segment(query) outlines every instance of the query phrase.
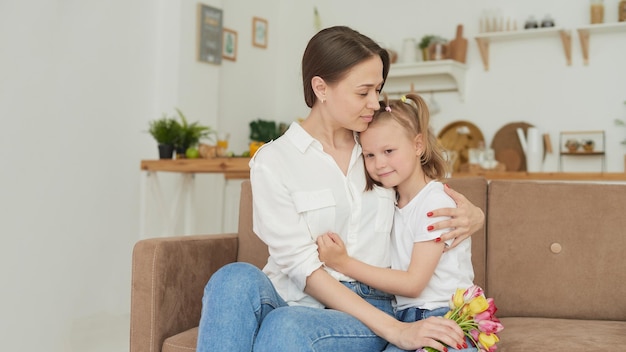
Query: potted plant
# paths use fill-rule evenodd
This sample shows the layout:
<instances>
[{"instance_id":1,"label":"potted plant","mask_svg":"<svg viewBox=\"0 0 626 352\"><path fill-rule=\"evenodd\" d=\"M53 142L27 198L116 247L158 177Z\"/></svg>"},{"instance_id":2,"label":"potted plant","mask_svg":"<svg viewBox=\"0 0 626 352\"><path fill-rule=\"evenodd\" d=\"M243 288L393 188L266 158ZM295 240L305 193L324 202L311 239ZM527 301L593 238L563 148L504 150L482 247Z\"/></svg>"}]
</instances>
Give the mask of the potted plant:
<instances>
[{"instance_id":1,"label":"potted plant","mask_svg":"<svg viewBox=\"0 0 626 352\"><path fill-rule=\"evenodd\" d=\"M442 43L442 44L447 42L447 40L440 36L434 35L424 35L421 39L418 45L422 53L423 59L423 61L428 61L433 59L430 54L429 52L429 48L431 44L438 43Z\"/></svg>"},{"instance_id":2,"label":"potted plant","mask_svg":"<svg viewBox=\"0 0 626 352\"><path fill-rule=\"evenodd\" d=\"M156 141L158 145L159 155L160 159L172 159L174 149L180 133L180 125L175 119L168 117L164 114L160 119L154 120L149 122L149 129L148 131Z\"/></svg>"},{"instance_id":3,"label":"potted plant","mask_svg":"<svg viewBox=\"0 0 626 352\"><path fill-rule=\"evenodd\" d=\"M261 146L265 143L269 142L276 139L282 135L286 130L288 126L284 123L276 124L276 121L269 121L258 119L257 120L250 122L250 135L249 137L251 141L249 151L249 156L252 157L256 151Z\"/></svg>"},{"instance_id":4,"label":"potted plant","mask_svg":"<svg viewBox=\"0 0 626 352\"><path fill-rule=\"evenodd\" d=\"M177 135L175 146L177 158L185 158L186 152L189 148L194 148L197 146L201 139L209 138L216 134L212 127L200 125L197 121L190 124L187 119L180 109L176 108L176 111L180 120L179 126L178 137Z\"/></svg>"}]
</instances>

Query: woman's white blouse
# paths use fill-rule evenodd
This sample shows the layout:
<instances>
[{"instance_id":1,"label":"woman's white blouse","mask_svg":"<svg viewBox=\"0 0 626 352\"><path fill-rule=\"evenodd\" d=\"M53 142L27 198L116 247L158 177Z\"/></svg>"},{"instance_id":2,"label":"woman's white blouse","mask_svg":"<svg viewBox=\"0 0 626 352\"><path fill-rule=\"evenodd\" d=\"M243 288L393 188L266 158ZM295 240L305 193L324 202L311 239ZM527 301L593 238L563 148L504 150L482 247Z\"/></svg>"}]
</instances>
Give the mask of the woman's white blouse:
<instances>
[{"instance_id":1,"label":"woman's white blouse","mask_svg":"<svg viewBox=\"0 0 626 352\"><path fill-rule=\"evenodd\" d=\"M250 162L250 176L253 194L253 230L268 246L270 255L264 271L272 281L280 295L290 304L323 307L319 302L304 293L307 277L323 264L319 259L315 240L320 235L330 231L338 233L345 243L349 254L355 258L375 266L390 267L390 235L394 210L394 191L376 187L373 191L365 192L365 172L360 146L356 143L353 150L347 175L343 173L332 157L324 152L321 143L308 134L299 124L294 122L282 137L261 147ZM326 269L334 278L344 281L354 280L327 267Z\"/></svg>"}]
</instances>

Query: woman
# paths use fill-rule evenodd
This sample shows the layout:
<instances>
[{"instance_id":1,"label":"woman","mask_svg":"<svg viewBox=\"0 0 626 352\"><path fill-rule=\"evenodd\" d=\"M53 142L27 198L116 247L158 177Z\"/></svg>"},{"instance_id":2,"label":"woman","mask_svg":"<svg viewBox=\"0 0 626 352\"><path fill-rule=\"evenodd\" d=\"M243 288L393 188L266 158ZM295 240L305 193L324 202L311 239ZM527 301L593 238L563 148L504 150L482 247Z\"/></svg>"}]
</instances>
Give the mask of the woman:
<instances>
[{"instance_id":1,"label":"woman","mask_svg":"<svg viewBox=\"0 0 626 352\"><path fill-rule=\"evenodd\" d=\"M389 57L386 51L369 38L347 27L338 26L322 30L310 40L303 56L302 67L305 100L311 111L301 124L293 123L283 136L261 148L250 163L253 198L253 229L268 246L270 256L263 272L243 262L227 265L214 274L205 289L198 341L198 351L382 351L388 342L408 350L427 345L445 351L441 342L453 346L463 343L463 334L456 324L446 319L434 318L412 323L400 322L393 317L392 302L393 296L357 282L337 272L323 268L317 254L316 237L330 231L342 236L351 255L371 265L389 267L390 232L393 219L394 199L392 191L381 189L365 192L365 171L360 147L356 142L354 132L364 131L379 108L379 96L389 69ZM436 224L433 230L451 227L456 229L444 236L444 240L455 238L453 246L482 226L484 214L461 196L451 192L459 208L434 210L430 216L450 216L451 219Z\"/></svg>"}]
</instances>

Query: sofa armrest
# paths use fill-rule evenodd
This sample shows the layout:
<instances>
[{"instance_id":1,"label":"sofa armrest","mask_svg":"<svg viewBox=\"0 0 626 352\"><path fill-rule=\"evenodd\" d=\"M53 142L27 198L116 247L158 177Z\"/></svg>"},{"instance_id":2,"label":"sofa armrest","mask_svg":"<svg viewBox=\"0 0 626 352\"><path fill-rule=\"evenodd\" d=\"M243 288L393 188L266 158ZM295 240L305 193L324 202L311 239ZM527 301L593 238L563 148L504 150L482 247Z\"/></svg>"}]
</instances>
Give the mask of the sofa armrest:
<instances>
[{"instance_id":1,"label":"sofa armrest","mask_svg":"<svg viewBox=\"0 0 626 352\"><path fill-rule=\"evenodd\" d=\"M160 352L164 339L197 326L199 322L204 287L212 274L221 267L237 260L238 234L226 234L222 235L205 235L148 239L137 242L134 247L132 261L130 352Z\"/></svg>"}]
</instances>

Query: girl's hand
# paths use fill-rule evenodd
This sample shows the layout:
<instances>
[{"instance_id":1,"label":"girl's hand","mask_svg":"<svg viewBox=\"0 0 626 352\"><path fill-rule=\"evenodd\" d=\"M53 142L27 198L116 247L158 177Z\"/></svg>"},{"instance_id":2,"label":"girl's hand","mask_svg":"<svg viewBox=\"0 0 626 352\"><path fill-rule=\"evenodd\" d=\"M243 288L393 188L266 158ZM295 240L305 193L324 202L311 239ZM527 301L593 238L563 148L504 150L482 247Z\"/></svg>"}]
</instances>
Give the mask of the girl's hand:
<instances>
[{"instance_id":1,"label":"girl's hand","mask_svg":"<svg viewBox=\"0 0 626 352\"><path fill-rule=\"evenodd\" d=\"M429 217L446 216L451 219L441 221L434 224L432 230L447 228L451 228L451 231L441 236L441 240L445 241L450 239L454 239L451 245L444 250L445 251L455 247L461 242L469 237L483 226L485 217L482 210L467 200L465 196L453 190L446 184L444 188L446 193L456 202L458 208L443 208L432 211L428 215Z\"/></svg>"},{"instance_id":2,"label":"girl's hand","mask_svg":"<svg viewBox=\"0 0 626 352\"><path fill-rule=\"evenodd\" d=\"M318 252L320 261L325 262L325 265L339 271L339 267L349 259L345 245L338 234L330 232L322 235L317 238Z\"/></svg>"}]
</instances>

